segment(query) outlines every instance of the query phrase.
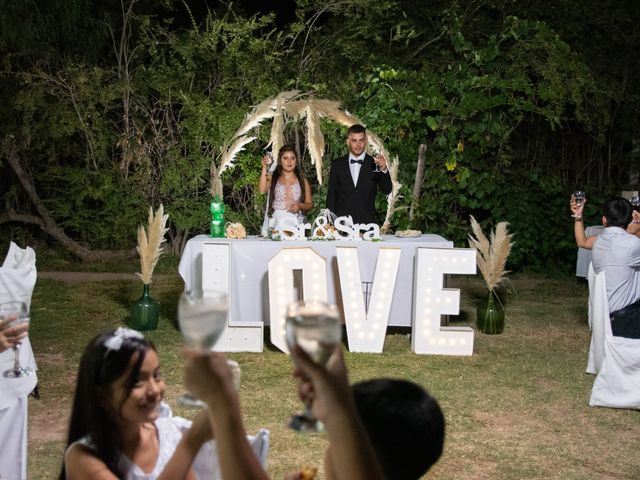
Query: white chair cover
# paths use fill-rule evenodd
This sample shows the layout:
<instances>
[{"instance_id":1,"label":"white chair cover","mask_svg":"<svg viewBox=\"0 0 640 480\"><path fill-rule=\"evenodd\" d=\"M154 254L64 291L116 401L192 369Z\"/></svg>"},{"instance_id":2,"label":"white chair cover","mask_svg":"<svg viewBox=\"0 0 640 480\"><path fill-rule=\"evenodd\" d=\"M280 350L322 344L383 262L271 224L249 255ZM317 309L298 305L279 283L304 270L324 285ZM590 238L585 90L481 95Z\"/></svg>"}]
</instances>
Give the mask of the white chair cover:
<instances>
[{"instance_id":1,"label":"white chair cover","mask_svg":"<svg viewBox=\"0 0 640 480\"><path fill-rule=\"evenodd\" d=\"M597 276L592 266L590 263L588 270L589 300L589 325L592 329L592 333L588 358L587 373L596 374L600 371L604 356L605 322L610 325L607 293L603 273Z\"/></svg>"},{"instance_id":2,"label":"white chair cover","mask_svg":"<svg viewBox=\"0 0 640 480\"><path fill-rule=\"evenodd\" d=\"M216 444L215 439L205 443L196 457L192 465L192 469L197 480L222 480L218 459ZM259 460L262 466L266 468L266 464L270 443L270 432L266 429L260 429L256 435L247 435L247 438L256 456ZM181 430L185 431L191 427L191 421L182 417L172 417ZM161 416L172 416L171 408L163 402L161 409Z\"/></svg>"},{"instance_id":3,"label":"white chair cover","mask_svg":"<svg viewBox=\"0 0 640 480\"><path fill-rule=\"evenodd\" d=\"M593 296L593 321L592 336L587 373L597 373L594 383L589 404L593 406L640 409L640 339L631 339L613 336L609 314L606 289L605 273L594 274L593 290L590 284L590 301Z\"/></svg>"},{"instance_id":4,"label":"white chair cover","mask_svg":"<svg viewBox=\"0 0 640 480\"><path fill-rule=\"evenodd\" d=\"M37 380L35 375L17 379L4 377L0 375L0 479L26 480L27 446L27 395L35 387ZM37 278L35 251L29 247L22 249L12 242L0 271L0 302L23 301L30 308L32 294ZM20 361L22 365L36 369L35 360L28 337L22 343L20 350ZM10 349L0 353L0 371L3 371L13 365L14 352Z\"/></svg>"},{"instance_id":5,"label":"white chair cover","mask_svg":"<svg viewBox=\"0 0 640 480\"><path fill-rule=\"evenodd\" d=\"M26 303L29 310L37 277L36 260L36 256L34 251L31 247L21 248L12 241L2 266L0 269L0 303L12 301L22 301ZM36 369L36 363L28 336L22 343L20 360L23 365ZM5 352L3 354L13 354Z\"/></svg>"},{"instance_id":6,"label":"white chair cover","mask_svg":"<svg viewBox=\"0 0 640 480\"><path fill-rule=\"evenodd\" d=\"M30 308L31 298L37 277L36 262L36 256L34 250L29 247L22 249L13 242L11 242L10 247L2 266L0 269L0 303L11 301L22 301L26 302L28 308Z\"/></svg>"}]
</instances>

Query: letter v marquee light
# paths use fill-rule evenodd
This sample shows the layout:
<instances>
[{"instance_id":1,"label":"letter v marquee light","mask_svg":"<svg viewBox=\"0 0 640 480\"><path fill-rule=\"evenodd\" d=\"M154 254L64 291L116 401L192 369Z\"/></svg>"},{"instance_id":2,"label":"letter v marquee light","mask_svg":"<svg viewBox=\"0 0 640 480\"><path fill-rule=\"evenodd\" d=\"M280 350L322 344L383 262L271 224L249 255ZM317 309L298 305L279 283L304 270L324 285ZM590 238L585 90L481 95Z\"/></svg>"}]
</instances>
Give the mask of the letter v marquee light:
<instances>
[{"instance_id":1,"label":"letter v marquee light","mask_svg":"<svg viewBox=\"0 0 640 480\"><path fill-rule=\"evenodd\" d=\"M367 352L378 353L382 352L399 265L401 248L380 248L378 255L374 277L373 286L368 312L365 309L357 247L336 247L337 259L349 349L352 352Z\"/></svg>"}]
</instances>

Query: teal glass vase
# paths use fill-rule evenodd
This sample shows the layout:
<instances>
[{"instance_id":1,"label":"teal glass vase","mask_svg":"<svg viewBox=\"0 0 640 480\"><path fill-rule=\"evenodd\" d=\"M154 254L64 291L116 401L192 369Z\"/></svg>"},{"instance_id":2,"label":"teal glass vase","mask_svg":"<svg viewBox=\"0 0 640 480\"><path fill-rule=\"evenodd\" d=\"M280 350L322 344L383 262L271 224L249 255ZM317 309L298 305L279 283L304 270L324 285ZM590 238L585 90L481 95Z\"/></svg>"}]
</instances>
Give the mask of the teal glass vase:
<instances>
[{"instance_id":1,"label":"teal glass vase","mask_svg":"<svg viewBox=\"0 0 640 480\"><path fill-rule=\"evenodd\" d=\"M504 327L504 323L505 313L502 305L498 299L494 291L490 290L486 304L478 306L476 310L477 316L476 323L477 329L483 333L491 335L503 333Z\"/></svg>"},{"instance_id":2,"label":"teal glass vase","mask_svg":"<svg viewBox=\"0 0 640 480\"><path fill-rule=\"evenodd\" d=\"M157 328L160 310L160 304L149 295L150 284L144 284L143 296L134 303L131 309L131 318L129 323L129 327L136 330L141 331L155 330Z\"/></svg>"}]
</instances>

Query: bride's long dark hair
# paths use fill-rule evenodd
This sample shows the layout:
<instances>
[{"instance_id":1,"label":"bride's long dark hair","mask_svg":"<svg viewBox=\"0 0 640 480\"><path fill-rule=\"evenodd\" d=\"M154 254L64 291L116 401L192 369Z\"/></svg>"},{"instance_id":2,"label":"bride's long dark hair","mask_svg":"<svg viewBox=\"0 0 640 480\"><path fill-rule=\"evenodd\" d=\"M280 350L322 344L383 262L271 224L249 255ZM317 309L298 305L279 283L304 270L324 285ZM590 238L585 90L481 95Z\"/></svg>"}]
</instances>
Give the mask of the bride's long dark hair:
<instances>
[{"instance_id":1,"label":"bride's long dark hair","mask_svg":"<svg viewBox=\"0 0 640 480\"><path fill-rule=\"evenodd\" d=\"M271 181L269 199L268 215L272 216L274 211L273 207L273 203L275 195L275 187L282 173L281 159L285 152L292 152L296 157L296 164L293 173L297 176L301 191L301 195L298 201L302 203L306 197L305 185L304 178L299 168L297 160L298 158L296 151L293 145L285 145L278 151L277 166L272 176Z\"/></svg>"}]
</instances>

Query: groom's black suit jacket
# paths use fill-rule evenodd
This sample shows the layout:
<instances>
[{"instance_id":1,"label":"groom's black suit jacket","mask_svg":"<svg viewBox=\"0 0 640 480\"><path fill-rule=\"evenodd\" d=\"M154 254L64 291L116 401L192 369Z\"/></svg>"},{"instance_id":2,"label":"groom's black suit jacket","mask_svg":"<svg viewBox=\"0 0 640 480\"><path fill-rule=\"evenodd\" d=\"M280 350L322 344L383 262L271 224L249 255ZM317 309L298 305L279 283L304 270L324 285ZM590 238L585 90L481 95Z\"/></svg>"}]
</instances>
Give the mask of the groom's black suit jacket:
<instances>
[{"instance_id":1,"label":"groom's black suit jacket","mask_svg":"<svg viewBox=\"0 0 640 480\"><path fill-rule=\"evenodd\" d=\"M334 160L331 165L326 205L329 210L338 216L352 215L354 223L378 223L375 207L375 199L378 188L387 195L392 191L392 183L389 173L373 173L375 166L373 157L367 154L360 169L357 184L354 186L350 170L349 157L345 156Z\"/></svg>"}]
</instances>

